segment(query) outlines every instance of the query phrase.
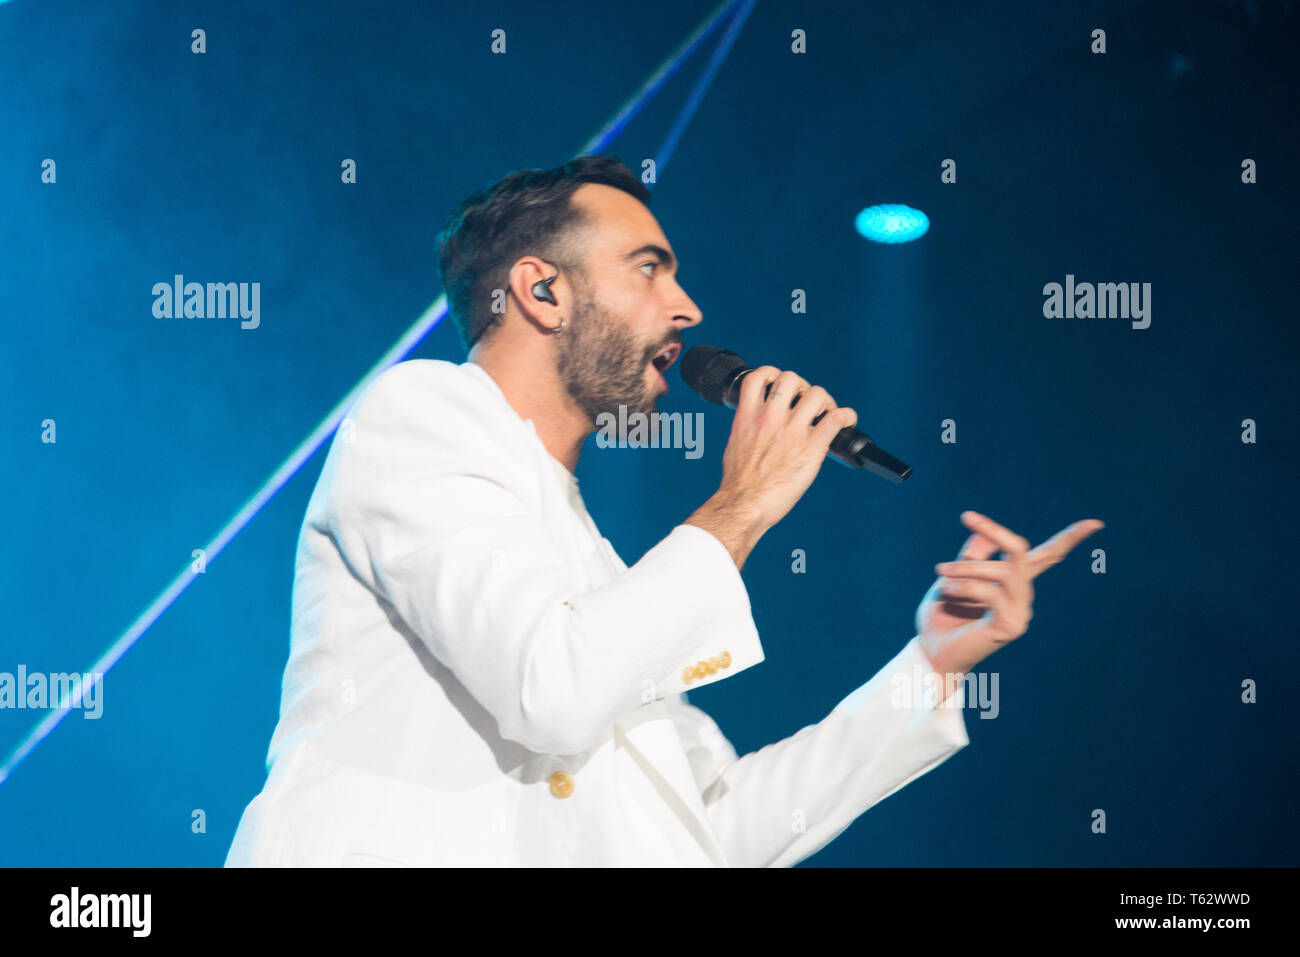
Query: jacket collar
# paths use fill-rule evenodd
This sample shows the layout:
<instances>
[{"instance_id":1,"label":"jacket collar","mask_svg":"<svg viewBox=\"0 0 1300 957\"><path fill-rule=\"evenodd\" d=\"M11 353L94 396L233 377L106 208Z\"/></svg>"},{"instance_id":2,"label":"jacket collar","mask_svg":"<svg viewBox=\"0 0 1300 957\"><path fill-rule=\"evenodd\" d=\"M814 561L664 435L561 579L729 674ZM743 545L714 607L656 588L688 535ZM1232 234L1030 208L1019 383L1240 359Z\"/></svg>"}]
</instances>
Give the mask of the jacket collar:
<instances>
[{"instance_id":1,"label":"jacket collar","mask_svg":"<svg viewBox=\"0 0 1300 957\"><path fill-rule=\"evenodd\" d=\"M535 425L532 419L523 419L510 403L499 385L485 369L476 363L467 360L458 366L484 386L491 393L509 410L512 420L518 422L522 430L531 436L531 440L555 471L575 486L579 484L577 478L565 465L554 458L536 433Z\"/></svg>"}]
</instances>

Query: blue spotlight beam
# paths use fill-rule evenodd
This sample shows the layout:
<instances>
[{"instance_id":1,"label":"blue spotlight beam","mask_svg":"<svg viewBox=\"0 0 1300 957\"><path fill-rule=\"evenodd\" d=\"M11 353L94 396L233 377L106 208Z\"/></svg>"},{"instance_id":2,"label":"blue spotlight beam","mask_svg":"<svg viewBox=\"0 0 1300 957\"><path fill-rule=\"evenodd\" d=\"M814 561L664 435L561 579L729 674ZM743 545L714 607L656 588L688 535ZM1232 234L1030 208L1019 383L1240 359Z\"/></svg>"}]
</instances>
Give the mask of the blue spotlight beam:
<instances>
[{"instance_id":1,"label":"blue spotlight beam","mask_svg":"<svg viewBox=\"0 0 1300 957\"><path fill-rule=\"evenodd\" d=\"M579 157L598 153L622 131L641 108L667 81L702 43L724 17L730 8L738 5L745 0L724 0L660 66L629 100L577 153Z\"/></svg>"},{"instance_id":2,"label":"blue spotlight beam","mask_svg":"<svg viewBox=\"0 0 1300 957\"><path fill-rule=\"evenodd\" d=\"M358 398L381 373L404 358L447 313L445 292L439 296L331 411L204 548L204 564L210 564L331 435ZM89 669L90 681L78 683L68 701L50 709L0 765L0 786L5 782L28 755L44 740L73 708L79 707L83 698L188 587L197 576L191 564L166 587ZM719 47L724 58L755 0L726 0L706 19L576 156L600 152L617 136L725 16L730 7L746 7L732 23ZM693 113L708 86L698 84L683 111ZM716 51L706 71L709 83L722 60ZM689 120L679 117L673 128L678 138ZM675 146L676 138L670 134L669 143Z\"/></svg>"},{"instance_id":3,"label":"blue spotlight beam","mask_svg":"<svg viewBox=\"0 0 1300 957\"><path fill-rule=\"evenodd\" d=\"M754 7L758 0L745 0L732 21L694 87L685 105L656 154L656 182L661 175L688 125Z\"/></svg>"}]
</instances>

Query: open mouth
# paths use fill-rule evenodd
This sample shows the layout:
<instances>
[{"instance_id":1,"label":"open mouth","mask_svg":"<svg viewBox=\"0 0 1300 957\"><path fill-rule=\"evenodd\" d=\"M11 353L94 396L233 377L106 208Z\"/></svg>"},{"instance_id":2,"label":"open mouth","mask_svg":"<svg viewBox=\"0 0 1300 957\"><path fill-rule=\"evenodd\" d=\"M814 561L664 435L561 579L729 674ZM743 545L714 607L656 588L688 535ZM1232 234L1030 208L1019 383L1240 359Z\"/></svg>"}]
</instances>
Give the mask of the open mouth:
<instances>
[{"instance_id":1,"label":"open mouth","mask_svg":"<svg viewBox=\"0 0 1300 957\"><path fill-rule=\"evenodd\" d=\"M681 346L674 343L664 348L653 358L652 363L656 369L662 374L673 364L678 357L681 351Z\"/></svg>"},{"instance_id":2,"label":"open mouth","mask_svg":"<svg viewBox=\"0 0 1300 957\"><path fill-rule=\"evenodd\" d=\"M681 350L681 346L677 344L670 344L654 356L651 363L656 371L662 391L666 394L669 390L664 373L675 361Z\"/></svg>"}]
</instances>

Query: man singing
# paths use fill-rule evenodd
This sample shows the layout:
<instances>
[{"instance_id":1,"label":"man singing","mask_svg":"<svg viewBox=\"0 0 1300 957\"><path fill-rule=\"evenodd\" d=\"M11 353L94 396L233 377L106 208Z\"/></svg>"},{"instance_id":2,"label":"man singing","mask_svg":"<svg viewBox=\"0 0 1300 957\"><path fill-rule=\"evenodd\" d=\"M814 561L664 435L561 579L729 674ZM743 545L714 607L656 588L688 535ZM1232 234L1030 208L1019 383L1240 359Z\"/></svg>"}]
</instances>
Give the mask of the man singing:
<instances>
[{"instance_id":1,"label":"man singing","mask_svg":"<svg viewBox=\"0 0 1300 957\"><path fill-rule=\"evenodd\" d=\"M733 676L765 659L740 570L759 538L784 517L811 485L838 430L856 423L856 413L795 374L764 365L744 377L717 492L629 568L587 515L573 470L601 412L653 413L687 330L703 315L676 280L677 261L636 176L615 158L584 157L551 170L521 170L474 194L454 211L440 235L441 271L451 316L470 351L466 363L420 360L401 362L376 379L340 426L309 504L298 542L290 650L265 785L242 815L227 866L791 866L825 846L860 814L968 744L961 707L937 706L940 695L899 705L893 675L961 675L1028 628L1035 577L1102 524L1079 521L1037 549L983 515L963 514L970 535L957 562L945 563L917 612L917 634L875 675L837 704L823 720L743 758L685 692Z\"/></svg>"}]
</instances>

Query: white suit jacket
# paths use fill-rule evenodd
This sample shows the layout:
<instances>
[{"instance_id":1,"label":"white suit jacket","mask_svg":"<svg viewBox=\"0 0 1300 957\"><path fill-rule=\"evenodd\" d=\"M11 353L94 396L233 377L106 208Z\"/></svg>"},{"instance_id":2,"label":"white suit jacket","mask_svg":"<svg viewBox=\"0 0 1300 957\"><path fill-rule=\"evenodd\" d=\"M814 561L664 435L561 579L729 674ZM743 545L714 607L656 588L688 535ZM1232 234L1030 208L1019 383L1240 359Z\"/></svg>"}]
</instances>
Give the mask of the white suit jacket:
<instances>
[{"instance_id":1,"label":"white suit jacket","mask_svg":"<svg viewBox=\"0 0 1300 957\"><path fill-rule=\"evenodd\" d=\"M687 702L685 691L734 676L765 659L741 576L723 543L697 526L679 525L629 569L587 515L575 477L553 457L483 368L471 363L413 359L393 366L369 387L337 431L304 519L297 551L290 647L278 723L267 754L268 781L242 815L226 866L471 865L558 866L790 866L822 848L866 810L969 743L960 707L895 707L891 677L930 667L915 639L823 719L786 739L740 758L709 715Z\"/></svg>"}]
</instances>

